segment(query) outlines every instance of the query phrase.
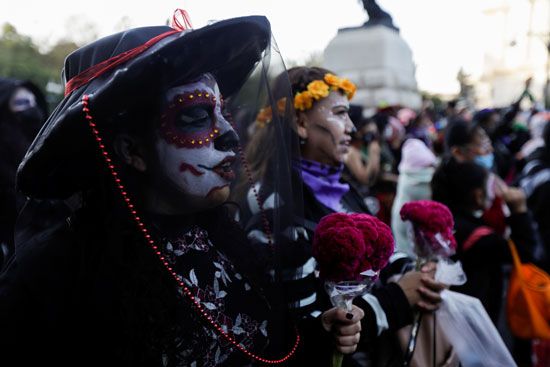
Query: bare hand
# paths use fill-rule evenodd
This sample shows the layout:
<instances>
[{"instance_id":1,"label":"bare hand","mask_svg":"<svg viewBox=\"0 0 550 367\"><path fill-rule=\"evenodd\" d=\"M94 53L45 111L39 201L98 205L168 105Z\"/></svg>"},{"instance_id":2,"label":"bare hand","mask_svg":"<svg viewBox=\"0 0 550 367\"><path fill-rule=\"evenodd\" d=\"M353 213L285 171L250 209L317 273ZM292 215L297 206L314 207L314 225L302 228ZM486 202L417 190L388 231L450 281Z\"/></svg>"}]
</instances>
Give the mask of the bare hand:
<instances>
[{"instance_id":1,"label":"bare hand","mask_svg":"<svg viewBox=\"0 0 550 367\"><path fill-rule=\"evenodd\" d=\"M334 338L337 350L344 354L348 354L353 353L356 349L360 339L361 324L360 322L364 315L364 311L353 304L351 313L343 309L335 307L324 312L321 316L322 325L325 330L332 333Z\"/></svg>"},{"instance_id":2,"label":"bare hand","mask_svg":"<svg viewBox=\"0 0 550 367\"><path fill-rule=\"evenodd\" d=\"M369 144L368 149L368 154L370 160L371 158L371 157L380 155L381 148L380 145L377 140L374 140Z\"/></svg>"},{"instance_id":3,"label":"bare hand","mask_svg":"<svg viewBox=\"0 0 550 367\"><path fill-rule=\"evenodd\" d=\"M424 265L421 271L412 271L405 273L401 279L396 283L401 287L411 306L415 306L426 311L433 311L437 309L442 300L440 294L441 291L446 288L445 284L435 281L434 276L436 267L435 263L431 262L425 265Z\"/></svg>"},{"instance_id":4,"label":"bare hand","mask_svg":"<svg viewBox=\"0 0 550 367\"><path fill-rule=\"evenodd\" d=\"M527 212L526 196L523 190L519 188L512 187L508 187L502 191L502 197L510 209L511 212L516 213L523 213Z\"/></svg>"}]
</instances>

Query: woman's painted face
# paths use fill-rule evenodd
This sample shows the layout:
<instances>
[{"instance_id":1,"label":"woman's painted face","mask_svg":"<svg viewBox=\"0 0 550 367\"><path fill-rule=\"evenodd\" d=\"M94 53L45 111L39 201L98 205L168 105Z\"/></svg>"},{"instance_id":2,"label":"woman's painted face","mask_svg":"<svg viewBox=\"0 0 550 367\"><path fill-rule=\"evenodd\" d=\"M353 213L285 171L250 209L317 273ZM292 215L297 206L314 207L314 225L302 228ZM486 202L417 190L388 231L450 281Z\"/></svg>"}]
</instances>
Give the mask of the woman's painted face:
<instances>
[{"instance_id":1,"label":"woman's painted face","mask_svg":"<svg viewBox=\"0 0 550 367\"><path fill-rule=\"evenodd\" d=\"M234 149L238 142L237 136L230 124L222 114L222 99L215 79L209 75L205 75L195 82L170 89L165 93L165 105L160 117L160 125L156 132L155 148L159 159L161 173L168 179L168 183L184 195L190 210L204 209L216 206L224 202L229 197L229 184L236 178L231 166L235 159Z\"/></svg>"},{"instance_id":2,"label":"woman's painted face","mask_svg":"<svg viewBox=\"0 0 550 367\"><path fill-rule=\"evenodd\" d=\"M350 141L354 126L348 114L349 108L349 103L347 98L341 93L337 91L332 91L327 97L316 101L311 109L305 112L307 119L307 138L302 152L304 157L322 163L330 165L337 165L343 162L349 150Z\"/></svg>"}]
</instances>

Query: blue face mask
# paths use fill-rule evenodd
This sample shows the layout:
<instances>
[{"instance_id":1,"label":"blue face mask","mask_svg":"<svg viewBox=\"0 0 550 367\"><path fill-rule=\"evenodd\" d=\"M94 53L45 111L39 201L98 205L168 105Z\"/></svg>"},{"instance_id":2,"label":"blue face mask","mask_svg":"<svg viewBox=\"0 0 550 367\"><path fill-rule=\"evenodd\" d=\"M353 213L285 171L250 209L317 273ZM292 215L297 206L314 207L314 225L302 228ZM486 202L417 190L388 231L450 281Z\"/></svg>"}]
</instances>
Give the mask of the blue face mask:
<instances>
[{"instance_id":1,"label":"blue face mask","mask_svg":"<svg viewBox=\"0 0 550 367\"><path fill-rule=\"evenodd\" d=\"M493 153L488 153L490 154L476 156L474 160L477 164L489 170L491 170L493 166L494 162L494 157Z\"/></svg>"}]
</instances>

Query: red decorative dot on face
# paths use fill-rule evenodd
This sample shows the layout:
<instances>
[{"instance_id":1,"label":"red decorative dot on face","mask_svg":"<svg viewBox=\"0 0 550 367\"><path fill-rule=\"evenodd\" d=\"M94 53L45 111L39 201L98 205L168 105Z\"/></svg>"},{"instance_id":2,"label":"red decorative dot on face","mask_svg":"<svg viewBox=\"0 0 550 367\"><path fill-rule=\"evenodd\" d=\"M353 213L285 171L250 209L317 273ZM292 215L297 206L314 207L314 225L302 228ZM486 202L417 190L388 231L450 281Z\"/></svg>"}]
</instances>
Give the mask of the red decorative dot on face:
<instances>
[{"instance_id":1,"label":"red decorative dot on face","mask_svg":"<svg viewBox=\"0 0 550 367\"><path fill-rule=\"evenodd\" d=\"M176 127L175 122L179 117L177 116L187 109L196 106L204 106L205 109L213 109L217 108L215 103L212 99L210 94L201 90L196 90L192 93L187 92L174 97L174 103L169 104L167 109L161 115L160 131L163 138L170 144L176 145L177 147L196 148L202 148L196 144L209 146L214 138L219 134L219 129L215 128L215 114L213 114L211 126L205 130L192 133L182 131L180 127Z\"/></svg>"}]
</instances>

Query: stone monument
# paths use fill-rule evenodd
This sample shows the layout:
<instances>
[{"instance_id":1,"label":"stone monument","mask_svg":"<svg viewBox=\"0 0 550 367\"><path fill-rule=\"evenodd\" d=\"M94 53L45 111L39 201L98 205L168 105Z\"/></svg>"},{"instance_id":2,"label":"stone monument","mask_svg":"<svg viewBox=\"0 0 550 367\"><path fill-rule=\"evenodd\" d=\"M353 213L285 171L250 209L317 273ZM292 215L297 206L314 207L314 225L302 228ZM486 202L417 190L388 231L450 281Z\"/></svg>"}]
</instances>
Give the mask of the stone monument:
<instances>
[{"instance_id":1,"label":"stone monument","mask_svg":"<svg viewBox=\"0 0 550 367\"><path fill-rule=\"evenodd\" d=\"M357 84L358 89L352 103L359 104L368 109L376 107L382 104L399 105L416 109L421 106L421 97L418 91L415 75L415 66L413 61L411 49L399 34L399 29L393 23L392 17L386 12L373 0L362 0L363 5L370 19L361 26L357 27L339 29L335 38L331 40L324 52L324 59L323 66L333 71L339 75L347 77Z\"/></svg>"}]
</instances>

